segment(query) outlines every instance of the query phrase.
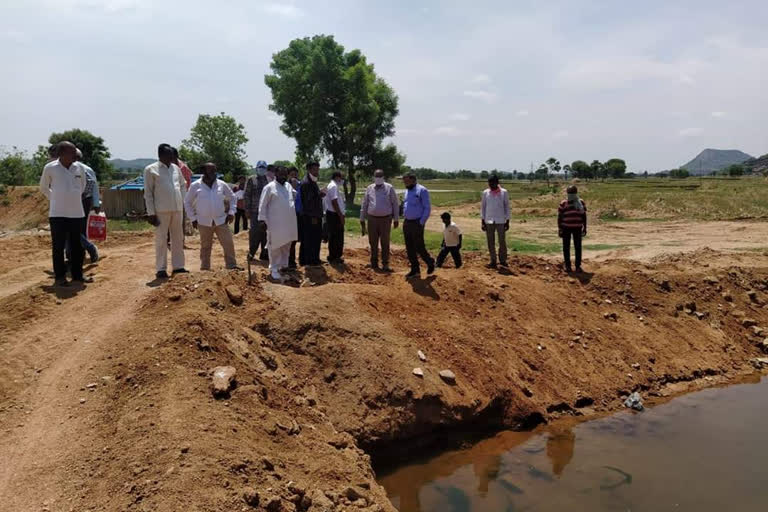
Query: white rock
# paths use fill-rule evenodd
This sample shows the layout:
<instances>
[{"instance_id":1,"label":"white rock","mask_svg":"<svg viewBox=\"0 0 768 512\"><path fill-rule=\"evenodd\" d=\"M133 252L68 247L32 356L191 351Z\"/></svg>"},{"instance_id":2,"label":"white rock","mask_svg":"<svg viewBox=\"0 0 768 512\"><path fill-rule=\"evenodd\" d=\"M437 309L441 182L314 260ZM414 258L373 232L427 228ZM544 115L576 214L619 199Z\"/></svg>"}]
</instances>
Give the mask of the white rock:
<instances>
[{"instance_id":1,"label":"white rock","mask_svg":"<svg viewBox=\"0 0 768 512\"><path fill-rule=\"evenodd\" d=\"M422 362L426 362L427 360L427 358L425 354L420 350L417 353L418 357Z\"/></svg>"}]
</instances>

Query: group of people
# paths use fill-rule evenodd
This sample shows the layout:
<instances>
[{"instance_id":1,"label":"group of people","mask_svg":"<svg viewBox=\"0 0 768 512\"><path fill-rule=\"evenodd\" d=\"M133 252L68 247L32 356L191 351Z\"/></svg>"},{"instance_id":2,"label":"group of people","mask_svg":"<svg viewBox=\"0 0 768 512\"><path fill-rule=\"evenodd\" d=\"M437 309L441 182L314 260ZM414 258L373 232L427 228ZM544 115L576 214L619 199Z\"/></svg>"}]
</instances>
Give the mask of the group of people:
<instances>
[{"instance_id":1,"label":"group of people","mask_svg":"<svg viewBox=\"0 0 768 512\"><path fill-rule=\"evenodd\" d=\"M144 169L144 196L148 221L155 226L155 278L168 279L167 252L170 247L172 274L186 273L184 249L184 218L200 233L200 270L210 270L214 235L222 246L226 268L239 270L230 223L235 222L235 233L240 232L240 223L249 233L248 259L268 260L271 279L282 282L288 278L287 272L300 266L321 265L320 252L322 241L328 242L328 264L343 264L346 211L343 172L334 170L328 185L321 189L318 183L320 166L317 162L307 163L305 177L299 181L297 169L257 162L254 176L239 177L233 187L219 178L216 163L208 162L200 166L201 178L193 182L191 169L179 158L178 151L168 144L159 144L157 161ZM392 273L390 251L391 230L398 228L401 222L410 269L405 278L420 277L422 261L429 274L442 267L450 254L456 268L462 267L462 232L446 211L440 216L444 225L442 245L436 259L432 257L425 245L425 226L431 214L430 193L412 173L402 176L405 192L401 203L393 185L386 181L382 170L375 170L373 180L363 193L359 220L363 236L367 235L370 248L370 268ZM98 250L87 240L86 219L90 210L99 211L100 203L95 172L79 160L83 155L71 142L63 142L51 148L51 160L44 168L40 183L41 192L49 199L54 272L58 285L66 286L68 269L74 281L91 282L82 272L85 250L94 262L98 260ZM509 193L492 174L482 195L480 213L482 230L486 235L491 268L508 266L506 234L510 227ZM574 240L576 272L581 272L582 238L587 232L586 206L575 186L570 186L558 209L558 232L563 241L564 268L571 273L570 240Z\"/></svg>"}]
</instances>

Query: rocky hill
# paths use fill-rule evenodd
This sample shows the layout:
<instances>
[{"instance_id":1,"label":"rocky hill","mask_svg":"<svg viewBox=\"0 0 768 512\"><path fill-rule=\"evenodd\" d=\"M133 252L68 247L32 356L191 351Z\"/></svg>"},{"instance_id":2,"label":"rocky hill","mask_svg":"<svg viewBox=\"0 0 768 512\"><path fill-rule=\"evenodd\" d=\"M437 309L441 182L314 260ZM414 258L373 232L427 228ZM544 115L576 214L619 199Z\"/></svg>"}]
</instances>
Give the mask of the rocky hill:
<instances>
[{"instance_id":1,"label":"rocky hill","mask_svg":"<svg viewBox=\"0 0 768 512\"><path fill-rule=\"evenodd\" d=\"M724 169L731 165L743 163L754 157L739 150L727 150L711 149L709 148L704 150L692 160L680 167L686 169L692 174L697 175L707 174Z\"/></svg>"},{"instance_id":2,"label":"rocky hill","mask_svg":"<svg viewBox=\"0 0 768 512\"><path fill-rule=\"evenodd\" d=\"M768 172L768 153L759 157L750 159L744 162L744 166L752 173L764 173Z\"/></svg>"}]
</instances>

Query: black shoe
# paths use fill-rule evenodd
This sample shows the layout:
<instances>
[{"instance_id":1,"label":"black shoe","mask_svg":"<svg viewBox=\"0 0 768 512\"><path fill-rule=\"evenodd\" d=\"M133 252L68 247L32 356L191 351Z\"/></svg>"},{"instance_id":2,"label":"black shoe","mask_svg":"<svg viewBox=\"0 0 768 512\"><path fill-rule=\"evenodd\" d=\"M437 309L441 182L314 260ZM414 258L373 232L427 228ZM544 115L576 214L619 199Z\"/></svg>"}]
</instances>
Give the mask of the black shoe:
<instances>
[{"instance_id":1,"label":"black shoe","mask_svg":"<svg viewBox=\"0 0 768 512\"><path fill-rule=\"evenodd\" d=\"M420 270L411 270L407 275L406 273L405 279L410 279L418 277L420 277Z\"/></svg>"},{"instance_id":2,"label":"black shoe","mask_svg":"<svg viewBox=\"0 0 768 512\"><path fill-rule=\"evenodd\" d=\"M93 264L97 263L100 260L99 255L97 251L95 251L89 255L90 259L90 263Z\"/></svg>"},{"instance_id":3,"label":"black shoe","mask_svg":"<svg viewBox=\"0 0 768 512\"><path fill-rule=\"evenodd\" d=\"M78 278L73 278L72 282L77 282L86 284L95 282L94 281L93 277L82 276Z\"/></svg>"},{"instance_id":4,"label":"black shoe","mask_svg":"<svg viewBox=\"0 0 768 512\"><path fill-rule=\"evenodd\" d=\"M387 265L384 265L381 270L384 272L388 273L392 273L393 272L392 268Z\"/></svg>"},{"instance_id":5,"label":"black shoe","mask_svg":"<svg viewBox=\"0 0 768 512\"><path fill-rule=\"evenodd\" d=\"M570 266L566 266L568 267L565 267L565 271L568 273L572 273L573 271L573 270Z\"/></svg>"},{"instance_id":6,"label":"black shoe","mask_svg":"<svg viewBox=\"0 0 768 512\"><path fill-rule=\"evenodd\" d=\"M435 270L435 264L436 263L432 262L428 264L427 273L429 275L433 274Z\"/></svg>"},{"instance_id":7,"label":"black shoe","mask_svg":"<svg viewBox=\"0 0 768 512\"><path fill-rule=\"evenodd\" d=\"M486 268L491 269L497 269L498 267L496 263L494 262L493 262L486 265Z\"/></svg>"},{"instance_id":8,"label":"black shoe","mask_svg":"<svg viewBox=\"0 0 768 512\"><path fill-rule=\"evenodd\" d=\"M298 267L297 266L295 263L289 263L288 267L286 267L290 270L297 270Z\"/></svg>"},{"instance_id":9,"label":"black shoe","mask_svg":"<svg viewBox=\"0 0 768 512\"><path fill-rule=\"evenodd\" d=\"M189 273L189 271L182 267L183 268L175 269L172 272L173 276L174 275L178 274Z\"/></svg>"},{"instance_id":10,"label":"black shoe","mask_svg":"<svg viewBox=\"0 0 768 512\"><path fill-rule=\"evenodd\" d=\"M167 272L163 270L164 271L160 271L156 272L156 279L165 279L169 278L169 276Z\"/></svg>"},{"instance_id":11,"label":"black shoe","mask_svg":"<svg viewBox=\"0 0 768 512\"><path fill-rule=\"evenodd\" d=\"M508 268L509 265L508 265L507 261L501 261L499 265L502 267L507 268Z\"/></svg>"},{"instance_id":12,"label":"black shoe","mask_svg":"<svg viewBox=\"0 0 768 512\"><path fill-rule=\"evenodd\" d=\"M262 261L269 261L269 256L267 251L262 251L259 259Z\"/></svg>"},{"instance_id":13,"label":"black shoe","mask_svg":"<svg viewBox=\"0 0 768 512\"><path fill-rule=\"evenodd\" d=\"M55 284L55 286L60 287L69 287L70 285L69 281L65 278L60 278L62 279L56 279Z\"/></svg>"},{"instance_id":14,"label":"black shoe","mask_svg":"<svg viewBox=\"0 0 768 512\"><path fill-rule=\"evenodd\" d=\"M576 273L583 273L583 271L582 267L578 266L576 268Z\"/></svg>"}]
</instances>

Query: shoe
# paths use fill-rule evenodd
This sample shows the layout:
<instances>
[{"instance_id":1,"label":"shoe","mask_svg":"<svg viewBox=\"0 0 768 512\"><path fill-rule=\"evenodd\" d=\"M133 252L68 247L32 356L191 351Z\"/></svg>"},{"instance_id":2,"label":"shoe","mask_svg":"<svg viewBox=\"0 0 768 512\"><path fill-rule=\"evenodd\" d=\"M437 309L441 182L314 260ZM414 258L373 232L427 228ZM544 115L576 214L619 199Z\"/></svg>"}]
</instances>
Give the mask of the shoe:
<instances>
[{"instance_id":1,"label":"shoe","mask_svg":"<svg viewBox=\"0 0 768 512\"><path fill-rule=\"evenodd\" d=\"M498 267L496 263L494 262L492 262L488 264L487 263L486 268L491 269L497 269Z\"/></svg>"},{"instance_id":2,"label":"shoe","mask_svg":"<svg viewBox=\"0 0 768 512\"><path fill-rule=\"evenodd\" d=\"M174 275L178 274L189 273L189 271L182 267L183 268L175 269L172 272L173 276Z\"/></svg>"},{"instance_id":3,"label":"shoe","mask_svg":"<svg viewBox=\"0 0 768 512\"><path fill-rule=\"evenodd\" d=\"M381 270L384 272L388 273L392 273L393 272L392 268L387 265L384 265Z\"/></svg>"},{"instance_id":4,"label":"shoe","mask_svg":"<svg viewBox=\"0 0 768 512\"><path fill-rule=\"evenodd\" d=\"M500 265L501 267L508 268L509 265L508 264L506 261L501 261L499 265Z\"/></svg>"},{"instance_id":5,"label":"shoe","mask_svg":"<svg viewBox=\"0 0 768 512\"><path fill-rule=\"evenodd\" d=\"M570 266L566 266L568 267L565 267L565 271L568 273L572 273L573 271L573 270Z\"/></svg>"},{"instance_id":6,"label":"shoe","mask_svg":"<svg viewBox=\"0 0 768 512\"><path fill-rule=\"evenodd\" d=\"M287 268L290 270L297 270L298 267L297 266L294 262L293 264L289 264Z\"/></svg>"},{"instance_id":7,"label":"shoe","mask_svg":"<svg viewBox=\"0 0 768 512\"><path fill-rule=\"evenodd\" d=\"M269 260L269 256L267 251L262 251L259 258L262 261L267 261Z\"/></svg>"},{"instance_id":8,"label":"shoe","mask_svg":"<svg viewBox=\"0 0 768 512\"><path fill-rule=\"evenodd\" d=\"M373 263L368 264L367 267L368 268L370 268L374 270L379 270L379 266L377 262L375 263L371 262Z\"/></svg>"},{"instance_id":9,"label":"shoe","mask_svg":"<svg viewBox=\"0 0 768 512\"><path fill-rule=\"evenodd\" d=\"M55 284L55 286L60 287L69 287L70 285L69 280L68 282L66 278L61 278L63 279L56 279Z\"/></svg>"},{"instance_id":10,"label":"shoe","mask_svg":"<svg viewBox=\"0 0 768 512\"><path fill-rule=\"evenodd\" d=\"M227 268L227 270L242 271L244 271L244 268L239 266L233 266L235 267L231 267Z\"/></svg>"},{"instance_id":11,"label":"shoe","mask_svg":"<svg viewBox=\"0 0 768 512\"><path fill-rule=\"evenodd\" d=\"M169 278L169 276L167 272L163 270L164 271L160 271L156 272L156 278L159 279L165 279Z\"/></svg>"},{"instance_id":12,"label":"shoe","mask_svg":"<svg viewBox=\"0 0 768 512\"><path fill-rule=\"evenodd\" d=\"M271 279L276 282L283 282L285 281L285 277L277 271L273 271L270 275Z\"/></svg>"},{"instance_id":13,"label":"shoe","mask_svg":"<svg viewBox=\"0 0 768 512\"><path fill-rule=\"evenodd\" d=\"M405 279L409 279L417 277L420 277L420 270L411 270L407 275L406 273Z\"/></svg>"},{"instance_id":14,"label":"shoe","mask_svg":"<svg viewBox=\"0 0 768 512\"><path fill-rule=\"evenodd\" d=\"M458 269L462 267L464 265L460 264L458 265L457 266L456 264L455 269Z\"/></svg>"},{"instance_id":15,"label":"shoe","mask_svg":"<svg viewBox=\"0 0 768 512\"><path fill-rule=\"evenodd\" d=\"M100 260L99 255L97 251L95 251L91 254L90 255L90 263L93 264L97 263Z\"/></svg>"},{"instance_id":16,"label":"shoe","mask_svg":"<svg viewBox=\"0 0 768 512\"><path fill-rule=\"evenodd\" d=\"M576 266L576 273L583 273L583 271L582 267L578 266L577 268Z\"/></svg>"},{"instance_id":17,"label":"shoe","mask_svg":"<svg viewBox=\"0 0 768 512\"><path fill-rule=\"evenodd\" d=\"M432 262L428 264L427 273L429 275L433 274L435 270L435 264L436 263Z\"/></svg>"},{"instance_id":18,"label":"shoe","mask_svg":"<svg viewBox=\"0 0 768 512\"><path fill-rule=\"evenodd\" d=\"M77 282L86 284L95 282L93 281L95 280L91 277L85 276L82 277L73 279L73 282Z\"/></svg>"},{"instance_id":19,"label":"shoe","mask_svg":"<svg viewBox=\"0 0 768 512\"><path fill-rule=\"evenodd\" d=\"M247 256L247 260L249 261L253 261L255 259L255 255L249 252Z\"/></svg>"}]
</instances>

